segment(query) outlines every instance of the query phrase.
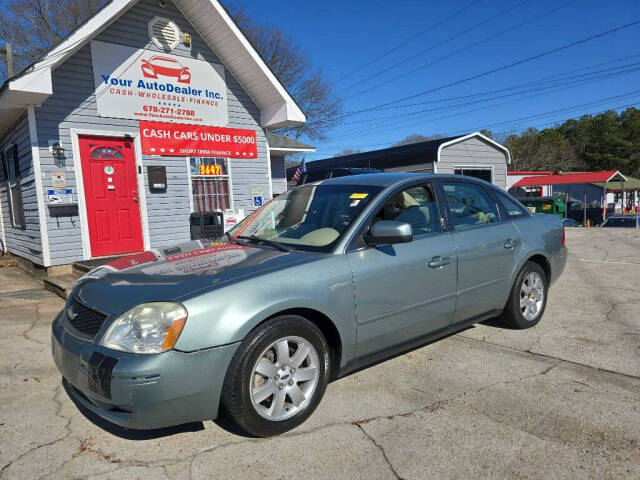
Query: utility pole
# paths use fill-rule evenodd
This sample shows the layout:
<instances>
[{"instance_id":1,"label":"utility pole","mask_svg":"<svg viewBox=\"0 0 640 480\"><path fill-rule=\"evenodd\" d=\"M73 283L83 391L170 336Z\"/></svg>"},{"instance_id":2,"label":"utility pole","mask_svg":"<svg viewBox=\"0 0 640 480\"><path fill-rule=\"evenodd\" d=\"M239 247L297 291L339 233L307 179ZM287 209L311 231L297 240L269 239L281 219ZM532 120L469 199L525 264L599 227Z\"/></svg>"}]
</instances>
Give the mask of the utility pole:
<instances>
[{"instance_id":1,"label":"utility pole","mask_svg":"<svg viewBox=\"0 0 640 480\"><path fill-rule=\"evenodd\" d=\"M4 47L0 47L0 53L5 54L6 56L7 74L7 78L12 78L14 73L13 68L13 57L12 46L10 43L6 42Z\"/></svg>"}]
</instances>

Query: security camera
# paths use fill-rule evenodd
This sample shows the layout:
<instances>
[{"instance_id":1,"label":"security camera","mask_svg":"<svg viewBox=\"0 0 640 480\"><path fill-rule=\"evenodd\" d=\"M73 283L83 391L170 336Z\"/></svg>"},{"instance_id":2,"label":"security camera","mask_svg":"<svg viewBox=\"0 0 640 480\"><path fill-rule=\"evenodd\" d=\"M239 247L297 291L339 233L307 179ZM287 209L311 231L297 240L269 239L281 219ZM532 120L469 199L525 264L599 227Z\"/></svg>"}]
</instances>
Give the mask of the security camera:
<instances>
[{"instance_id":1,"label":"security camera","mask_svg":"<svg viewBox=\"0 0 640 480\"><path fill-rule=\"evenodd\" d=\"M166 0L159 0L159 3L160 7L165 8L167 3Z\"/></svg>"}]
</instances>

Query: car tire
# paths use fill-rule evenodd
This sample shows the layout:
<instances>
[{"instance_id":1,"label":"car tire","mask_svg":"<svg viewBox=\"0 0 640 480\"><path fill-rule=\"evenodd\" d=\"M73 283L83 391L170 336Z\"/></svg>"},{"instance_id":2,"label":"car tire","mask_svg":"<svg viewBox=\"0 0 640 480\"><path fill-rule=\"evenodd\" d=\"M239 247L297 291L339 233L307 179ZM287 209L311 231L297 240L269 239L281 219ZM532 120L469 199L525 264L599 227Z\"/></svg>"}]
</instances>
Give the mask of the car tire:
<instances>
[{"instance_id":1,"label":"car tire","mask_svg":"<svg viewBox=\"0 0 640 480\"><path fill-rule=\"evenodd\" d=\"M319 403L326 389L330 373L330 355L327 343L321 331L310 320L294 315L287 315L274 318L258 326L246 336L236 351L226 374L222 394L222 408L227 417L248 434L260 437L267 437L283 433L300 425L311 415Z\"/></svg>"},{"instance_id":2,"label":"car tire","mask_svg":"<svg viewBox=\"0 0 640 480\"><path fill-rule=\"evenodd\" d=\"M503 311L499 318L501 322L514 329L525 329L530 328L538 324L544 313L548 296L548 280L546 274L539 264L528 260L524 265L518 274L511 290L509 298Z\"/></svg>"}]
</instances>

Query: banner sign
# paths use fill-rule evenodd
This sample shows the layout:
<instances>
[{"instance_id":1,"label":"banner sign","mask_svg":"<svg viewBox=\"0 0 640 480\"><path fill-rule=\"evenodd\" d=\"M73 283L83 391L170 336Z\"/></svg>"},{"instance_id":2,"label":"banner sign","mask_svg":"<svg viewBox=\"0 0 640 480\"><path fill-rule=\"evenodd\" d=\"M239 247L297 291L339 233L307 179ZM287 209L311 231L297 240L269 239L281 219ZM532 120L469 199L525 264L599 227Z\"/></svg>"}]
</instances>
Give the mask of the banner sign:
<instances>
[{"instance_id":1,"label":"banner sign","mask_svg":"<svg viewBox=\"0 0 640 480\"><path fill-rule=\"evenodd\" d=\"M91 41L91 47L97 109L99 116L143 120L159 120L214 125L227 125L228 121L225 75L224 66L200 60L96 41Z\"/></svg>"},{"instance_id":2,"label":"banner sign","mask_svg":"<svg viewBox=\"0 0 640 480\"><path fill-rule=\"evenodd\" d=\"M214 157L239 158L257 158L257 151L256 132L252 130L182 124L176 124L160 122L141 121L139 125L141 135L142 153L146 155L175 156Z\"/></svg>"}]
</instances>

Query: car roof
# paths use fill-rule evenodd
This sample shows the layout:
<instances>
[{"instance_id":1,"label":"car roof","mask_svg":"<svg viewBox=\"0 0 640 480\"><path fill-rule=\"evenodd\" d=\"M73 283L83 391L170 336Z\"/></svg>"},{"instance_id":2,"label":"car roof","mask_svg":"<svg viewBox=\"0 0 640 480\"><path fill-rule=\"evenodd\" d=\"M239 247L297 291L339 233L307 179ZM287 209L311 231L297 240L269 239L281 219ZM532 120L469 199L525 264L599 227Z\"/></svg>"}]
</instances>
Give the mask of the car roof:
<instances>
[{"instance_id":1,"label":"car roof","mask_svg":"<svg viewBox=\"0 0 640 480\"><path fill-rule=\"evenodd\" d=\"M446 180L464 180L487 185L496 188L495 186L481 179L473 177L449 174L420 173L412 172L383 172L339 177L318 182L323 185L343 185L366 186L374 186L387 187L396 184L400 184L414 180L424 180L426 181L435 179Z\"/></svg>"}]
</instances>

